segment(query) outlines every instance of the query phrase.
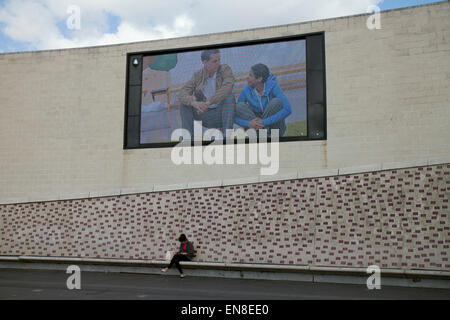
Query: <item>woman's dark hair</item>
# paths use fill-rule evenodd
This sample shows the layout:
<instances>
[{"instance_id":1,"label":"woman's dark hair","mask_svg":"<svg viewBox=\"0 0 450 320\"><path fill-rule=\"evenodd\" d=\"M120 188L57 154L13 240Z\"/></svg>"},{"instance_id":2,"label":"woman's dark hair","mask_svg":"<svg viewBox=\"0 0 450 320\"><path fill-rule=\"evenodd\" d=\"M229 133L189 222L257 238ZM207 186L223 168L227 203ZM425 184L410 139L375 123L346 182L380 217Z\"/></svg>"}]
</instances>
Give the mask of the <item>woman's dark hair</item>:
<instances>
[{"instance_id":1,"label":"woman's dark hair","mask_svg":"<svg viewBox=\"0 0 450 320\"><path fill-rule=\"evenodd\" d=\"M262 78L262 82L265 83L269 75L269 68L265 65L261 63L254 65L251 68L256 79L260 78L260 77Z\"/></svg>"},{"instance_id":2,"label":"woman's dark hair","mask_svg":"<svg viewBox=\"0 0 450 320\"><path fill-rule=\"evenodd\" d=\"M208 50L204 50L201 54L201 60L204 61L208 61L210 59L211 55L216 54L221 52L217 49L210 49Z\"/></svg>"},{"instance_id":3,"label":"woman's dark hair","mask_svg":"<svg viewBox=\"0 0 450 320\"><path fill-rule=\"evenodd\" d=\"M185 234L181 234L179 238L177 239L181 242L183 242L187 240L187 238Z\"/></svg>"}]
</instances>

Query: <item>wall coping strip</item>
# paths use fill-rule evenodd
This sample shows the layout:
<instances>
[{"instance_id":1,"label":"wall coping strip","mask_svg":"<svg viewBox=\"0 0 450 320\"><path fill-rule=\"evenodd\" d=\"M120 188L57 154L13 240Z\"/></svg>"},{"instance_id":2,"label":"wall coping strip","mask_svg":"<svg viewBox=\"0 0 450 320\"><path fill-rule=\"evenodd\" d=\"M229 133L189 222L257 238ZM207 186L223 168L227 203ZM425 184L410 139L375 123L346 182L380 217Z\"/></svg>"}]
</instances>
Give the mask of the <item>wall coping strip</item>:
<instances>
[{"instance_id":1,"label":"wall coping strip","mask_svg":"<svg viewBox=\"0 0 450 320\"><path fill-rule=\"evenodd\" d=\"M148 193L192 189L231 186L249 184L267 183L288 180L307 179L336 176L344 176L372 172L378 172L439 165L450 163L450 156L415 160L401 162L387 162L376 164L348 167L333 169L313 170L309 171L297 170L297 172L287 173L271 176L248 177L199 182L194 181L168 185L154 185L142 186L134 188L129 187L125 188L109 190L71 194L49 195L32 195L28 197L0 199L0 205L19 204L24 203L45 202L84 199L88 199L100 197L123 196L144 193Z\"/></svg>"},{"instance_id":2,"label":"wall coping strip","mask_svg":"<svg viewBox=\"0 0 450 320\"><path fill-rule=\"evenodd\" d=\"M334 267L324 266L292 265L262 264L240 263L200 262L193 261L188 262L183 261L181 264L189 268L214 269L243 270L248 270L274 272L299 272L322 273L362 274L367 275L367 269L358 267ZM63 264L68 263L93 264L110 265L149 266L159 267L166 266L169 261L163 260L149 260L117 259L95 258L63 257L25 256L0 256L0 262L18 262L41 263L56 263ZM412 276L433 277L450 278L450 271L419 269L406 269L380 268L381 275L400 276Z\"/></svg>"}]
</instances>

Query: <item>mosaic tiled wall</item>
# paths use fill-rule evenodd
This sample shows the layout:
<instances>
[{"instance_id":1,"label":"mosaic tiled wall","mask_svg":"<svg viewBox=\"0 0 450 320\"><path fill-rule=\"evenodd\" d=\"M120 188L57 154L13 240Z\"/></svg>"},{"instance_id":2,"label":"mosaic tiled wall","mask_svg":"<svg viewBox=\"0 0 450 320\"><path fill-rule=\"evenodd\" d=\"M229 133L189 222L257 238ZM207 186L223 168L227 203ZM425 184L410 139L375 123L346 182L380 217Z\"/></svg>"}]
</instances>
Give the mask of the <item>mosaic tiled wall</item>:
<instances>
[{"instance_id":1,"label":"mosaic tiled wall","mask_svg":"<svg viewBox=\"0 0 450 320\"><path fill-rule=\"evenodd\" d=\"M450 221L449 199L450 195L450 164L331 177L305 179L245 185L175 191L90 199L7 205L0 206L0 255L21 255L142 259L164 259L167 250L175 250L177 246L176 238L181 233L186 233L196 246L198 253L196 261L270 263L277 264L366 267L374 263L384 268L449 269Z\"/></svg>"}]
</instances>

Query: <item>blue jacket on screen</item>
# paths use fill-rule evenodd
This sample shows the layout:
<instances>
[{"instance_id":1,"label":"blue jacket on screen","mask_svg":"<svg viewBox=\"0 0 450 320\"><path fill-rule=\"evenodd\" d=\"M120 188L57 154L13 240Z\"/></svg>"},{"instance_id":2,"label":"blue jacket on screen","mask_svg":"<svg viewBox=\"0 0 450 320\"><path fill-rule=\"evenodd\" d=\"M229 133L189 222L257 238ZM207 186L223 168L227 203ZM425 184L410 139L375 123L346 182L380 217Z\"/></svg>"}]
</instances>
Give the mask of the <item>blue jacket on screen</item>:
<instances>
[{"instance_id":1,"label":"blue jacket on screen","mask_svg":"<svg viewBox=\"0 0 450 320\"><path fill-rule=\"evenodd\" d=\"M265 89L263 94L261 98L261 105L257 95L254 88L248 85L243 89L239 97L237 102L247 103L253 108L254 112L263 112L271 99L276 98L281 99L283 105L283 109L278 112L277 113L262 120L263 126L267 126L283 119L290 115L292 111L290 103L281 88L278 84L276 80L277 78L271 73L269 73L269 76L265 83ZM249 121L236 117L235 122L241 126L245 127L249 127Z\"/></svg>"}]
</instances>

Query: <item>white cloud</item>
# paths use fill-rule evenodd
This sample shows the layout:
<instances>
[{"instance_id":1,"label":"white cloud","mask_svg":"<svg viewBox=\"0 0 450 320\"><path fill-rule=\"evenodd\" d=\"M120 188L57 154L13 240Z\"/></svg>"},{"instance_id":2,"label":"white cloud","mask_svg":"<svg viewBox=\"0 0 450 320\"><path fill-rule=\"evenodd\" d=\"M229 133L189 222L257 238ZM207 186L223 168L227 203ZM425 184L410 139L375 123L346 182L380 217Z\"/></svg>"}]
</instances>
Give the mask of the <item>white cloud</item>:
<instances>
[{"instance_id":1,"label":"white cloud","mask_svg":"<svg viewBox=\"0 0 450 320\"><path fill-rule=\"evenodd\" d=\"M4 34L13 39L18 41L31 42L37 41L41 37L43 32L48 32L52 33L57 32L56 20L49 10L47 9L41 4L29 1L15 1L10 3L0 11L0 22L4 22L5 26L2 30Z\"/></svg>"},{"instance_id":2,"label":"white cloud","mask_svg":"<svg viewBox=\"0 0 450 320\"><path fill-rule=\"evenodd\" d=\"M233 0L223 1L201 0L137 0L133 1L113 0L41 0L7 0L3 7L0 7L0 22L4 24L0 31L13 40L27 44L31 49L49 49L109 44L148 40L198 34L202 34L276 25L348 15L366 12L369 6L381 2L381 0L281 0ZM81 16L81 29L74 31L66 29L66 21L69 17L67 10L70 5L79 5ZM120 18L120 23L114 32L110 32L108 17L112 15Z\"/></svg>"},{"instance_id":3,"label":"white cloud","mask_svg":"<svg viewBox=\"0 0 450 320\"><path fill-rule=\"evenodd\" d=\"M80 46L113 44L120 43L131 42L164 38L170 38L189 34L193 26L193 21L185 16L180 16L175 18L175 20L172 26L160 25L153 27L148 27L140 28L131 22L123 21L118 27L116 33L105 33L99 37L83 38L77 42Z\"/></svg>"}]
</instances>

